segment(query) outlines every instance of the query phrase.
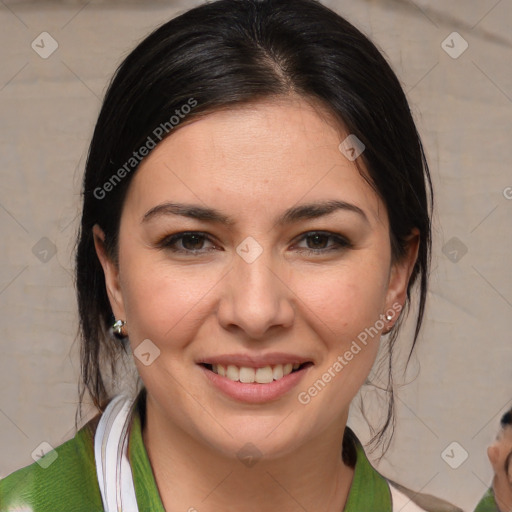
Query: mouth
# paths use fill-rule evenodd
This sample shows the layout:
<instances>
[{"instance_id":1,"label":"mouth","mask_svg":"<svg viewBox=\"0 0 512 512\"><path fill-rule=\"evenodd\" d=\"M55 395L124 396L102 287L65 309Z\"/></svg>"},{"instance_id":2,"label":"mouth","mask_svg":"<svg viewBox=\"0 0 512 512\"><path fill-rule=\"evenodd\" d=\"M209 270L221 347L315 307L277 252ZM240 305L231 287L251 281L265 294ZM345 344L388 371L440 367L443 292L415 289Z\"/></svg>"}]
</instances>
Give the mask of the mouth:
<instances>
[{"instance_id":1,"label":"mouth","mask_svg":"<svg viewBox=\"0 0 512 512\"><path fill-rule=\"evenodd\" d=\"M287 363L271 365L267 365L262 367L256 367L216 364L200 363L200 366L213 373L226 378L234 382L238 382L246 384L267 384L278 381L291 374L299 372L313 365L311 361L301 363Z\"/></svg>"}]
</instances>

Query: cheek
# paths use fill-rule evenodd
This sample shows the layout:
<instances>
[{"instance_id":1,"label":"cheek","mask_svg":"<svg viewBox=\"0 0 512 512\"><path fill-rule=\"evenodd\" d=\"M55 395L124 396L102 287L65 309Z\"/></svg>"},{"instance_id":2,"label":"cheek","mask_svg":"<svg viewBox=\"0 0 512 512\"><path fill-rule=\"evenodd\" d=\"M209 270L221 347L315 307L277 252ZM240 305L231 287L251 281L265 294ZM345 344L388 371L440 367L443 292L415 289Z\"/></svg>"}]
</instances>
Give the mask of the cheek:
<instances>
[{"instance_id":1,"label":"cheek","mask_svg":"<svg viewBox=\"0 0 512 512\"><path fill-rule=\"evenodd\" d=\"M382 272L370 273L368 268L365 273L351 272L345 270L327 275L312 277L305 283L299 291L309 323L318 336L318 367L302 385L297 398L302 405L308 402L312 416L326 418L332 422L341 411L346 411L350 403L368 377L378 352L383 324L380 318L385 297Z\"/></svg>"},{"instance_id":2,"label":"cheek","mask_svg":"<svg viewBox=\"0 0 512 512\"><path fill-rule=\"evenodd\" d=\"M359 266L355 264L338 267L329 271L313 272L304 277L297 279L294 289L298 297L307 307L324 327L330 335L338 340L350 337L355 338L362 330L375 324L383 312L386 295L386 270L382 265L376 266Z\"/></svg>"},{"instance_id":3,"label":"cheek","mask_svg":"<svg viewBox=\"0 0 512 512\"><path fill-rule=\"evenodd\" d=\"M178 341L183 338L187 339L187 331L192 331L196 329L201 317L201 305L206 293L214 286L217 280L212 278L212 273L207 273L191 267L178 270L168 264L142 258L134 258L130 261L126 261L123 283L123 296L125 303L126 316L131 326L130 333L130 340L135 341L147 338L152 339L157 345L170 340Z\"/></svg>"}]
</instances>

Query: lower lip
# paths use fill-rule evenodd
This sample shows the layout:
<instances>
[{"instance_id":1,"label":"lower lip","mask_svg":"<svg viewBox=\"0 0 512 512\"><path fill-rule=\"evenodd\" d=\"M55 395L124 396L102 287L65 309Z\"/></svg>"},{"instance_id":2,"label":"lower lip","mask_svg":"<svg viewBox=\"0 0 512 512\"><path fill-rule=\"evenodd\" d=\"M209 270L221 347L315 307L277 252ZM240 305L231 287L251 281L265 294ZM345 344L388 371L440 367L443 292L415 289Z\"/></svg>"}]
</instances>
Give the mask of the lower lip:
<instances>
[{"instance_id":1,"label":"lower lip","mask_svg":"<svg viewBox=\"0 0 512 512\"><path fill-rule=\"evenodd\" d=\"M311 366L308 366L285 376L280 379L265 384L236 382L217 374L203 366L199 365L205 375L214 386L228 396L241 402L250 403L263 403L275 400L287 393L297 385Z\"/></svg>"}]
</instances>

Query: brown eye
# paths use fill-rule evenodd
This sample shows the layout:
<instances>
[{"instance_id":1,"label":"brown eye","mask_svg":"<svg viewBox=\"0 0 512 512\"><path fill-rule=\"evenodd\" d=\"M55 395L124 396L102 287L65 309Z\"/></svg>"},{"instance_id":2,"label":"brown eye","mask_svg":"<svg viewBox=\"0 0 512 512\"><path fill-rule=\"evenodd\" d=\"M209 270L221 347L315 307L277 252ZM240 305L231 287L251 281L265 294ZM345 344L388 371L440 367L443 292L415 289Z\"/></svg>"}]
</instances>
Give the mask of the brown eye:
<instances>
[{"instance_id":1,"label":"brown eye","mask_svg":"<svg viewBox=\"0 0 512 512\"><path fill-rule=\"evenodd\" d=\"M340 235L328 232L311 232L304 234L300 241L306 241L306 248L299 247L299 251L309 254L324 254L331 251L340 251L347 248L350 248L352 245L347 239ZM329 240L333 241L329 244Z\"/></svg>"},{"instance_id":2,"label":"brown eye","mask_svg":"<svg viewBox=\"0 0 512 512\"><path fill-rule=\"evenodd\" d=\"M315 233L315 234L311 235L307 235L306 240L310 242L311 242L312 247L310 246L307 248L316 249L321 249L325 248L328 241L330 237L328 235Z\"/></svg>"},{"instance_id":3,"label":"brown eye","mask_svg":"<svg viewBox=\"0 0 512 512\"><path fill-rule=\"evenodd\" d=\"M168 249L174 252L179 253L202 254L205 252L204 247L205 242L209 242L212 243L207 235L199 232L186 232L180 233L165 238L156 245L161 248Z\"/></svg>"},{"instance_id":4,"label":"brown eye","mask_svg":"<svg viewBox=\"0 0 512 512\"><path fill-rule=\"evenodd\" d=\"M192 234L190 235L185 235L181 238L181 242L183 247L188 250L196 250L201 249L204 243L205 237L201 235Z\"/></svg>"}]
</instances>

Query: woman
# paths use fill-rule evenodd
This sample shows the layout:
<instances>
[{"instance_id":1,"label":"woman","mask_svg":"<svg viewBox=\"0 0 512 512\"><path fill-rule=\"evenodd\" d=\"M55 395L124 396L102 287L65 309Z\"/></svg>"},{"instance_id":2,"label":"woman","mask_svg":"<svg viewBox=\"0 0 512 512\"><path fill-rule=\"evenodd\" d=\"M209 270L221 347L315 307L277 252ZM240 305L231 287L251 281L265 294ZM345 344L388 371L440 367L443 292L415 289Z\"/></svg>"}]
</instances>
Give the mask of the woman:
<instances>
[{"instance_id":1,"label":"woman","mask_svg":"<svg viewBox=\"0 0 512 512\"><path fill-rule=\"evenodd\" d=\"M447 505L392 485L371 467L355 434L346 425L350 403L368 377L381 343L389 359L415 284L419 287L415 340L421 325L426 298L430 248L430 176L420 140L399 81L375 46L351 24L313 0L223 0L204 4L163 25L138 45L119 68L106 95L90 147L83 186L84 204L76 258L76 275L82 339L82 375L85 388L101 412L71 439L32 465L0 481L2 508L23 507L34 510L212 511L287 510L365 511L436 510ZM110 394L119 358L130 347L143 386L136 397ZM393 424L392 377L386 422L374 441L383 441ZM119 340L108 339L111 326Z\"/></svg>"}]
</instances>

